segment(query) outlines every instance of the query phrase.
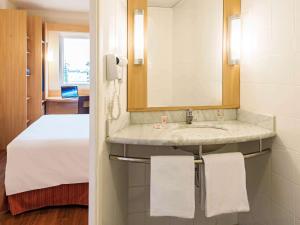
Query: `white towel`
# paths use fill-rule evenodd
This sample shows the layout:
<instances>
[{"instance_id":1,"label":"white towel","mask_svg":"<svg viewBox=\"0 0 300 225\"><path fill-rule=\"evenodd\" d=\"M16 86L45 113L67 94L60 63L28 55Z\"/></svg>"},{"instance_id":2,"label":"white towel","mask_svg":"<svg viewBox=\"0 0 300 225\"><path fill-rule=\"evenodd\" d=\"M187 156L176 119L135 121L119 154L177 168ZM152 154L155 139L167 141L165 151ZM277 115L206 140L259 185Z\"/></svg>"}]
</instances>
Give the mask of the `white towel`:
<instances>
[{"instance_id":1,"label":"white towel","mask_svg":"<svg viewBox=\"0 0 300 225\"><path fill-rule=\"evenodd\" d=\"M247 212L250 210L249 205L247 194L246 183L246 175L243 155L240 153L227 153L223 154L211 154L203 156L204 163L205 185L205 209L206 217L210 217L223 214L241 212Z\"/></svg>"},{"instance_id":2,"label":"white towel","mask_svg":"<svg viewBox=\"0 0 300 225\"><path fill-rule=\"evenodd\" d=\"M194 156L153 156L151 159L151 175L150 198L150 216L172 216L182 218L194 218L195 210L195 175Z\"/></svg>"}]
</instances>

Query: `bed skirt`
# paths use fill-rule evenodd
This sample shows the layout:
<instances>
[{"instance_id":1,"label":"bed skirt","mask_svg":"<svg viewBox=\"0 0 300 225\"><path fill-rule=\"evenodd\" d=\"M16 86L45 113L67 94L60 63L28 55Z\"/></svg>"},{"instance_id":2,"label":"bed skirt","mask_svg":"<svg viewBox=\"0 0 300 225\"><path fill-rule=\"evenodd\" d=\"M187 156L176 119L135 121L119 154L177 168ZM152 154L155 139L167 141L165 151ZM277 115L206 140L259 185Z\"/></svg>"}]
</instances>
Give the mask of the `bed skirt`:
<instances>
[{"instance_id":1,"label":"bed skirt","mask_svg":"<svg viewBox=\"0 0 300 225\"><path fill-rule=\"evenodd\" d=\"M88 183L82 183L78 184L69 184L53 187L42 189L30 191L8 196L9 209L13 216L27 211L38 209L45 207L54 206L78 205L88 206Z\"/></svg>"}]
</instances>

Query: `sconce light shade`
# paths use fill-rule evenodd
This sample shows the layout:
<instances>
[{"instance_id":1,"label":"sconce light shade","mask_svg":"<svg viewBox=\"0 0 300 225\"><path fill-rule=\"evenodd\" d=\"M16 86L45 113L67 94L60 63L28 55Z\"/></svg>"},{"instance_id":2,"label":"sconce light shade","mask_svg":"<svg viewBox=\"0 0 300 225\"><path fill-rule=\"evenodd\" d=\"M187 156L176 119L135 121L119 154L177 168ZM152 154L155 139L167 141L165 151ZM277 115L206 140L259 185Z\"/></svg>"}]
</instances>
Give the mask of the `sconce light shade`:
<instances>
[{"instance_id":1,"label":"sconce light shade","mask_svg":"<svg viewBox=\"0 0 300 225\"><path fill-rule=\"evenodd\" d=\"M144 10L138 9L137 8L134 12L134 64L144 64Z\"/></svg>"},{"instance_id":2,"label":"sconce light shade","mask_svg":"<svg viewBox=\"0 0 300 225\"><path fill-rule=\"evenodd\" d=\"M229 62L227 62L231 65L235 65L240 63L241 47L241 20L239 16L232 16L230 17L229 18L229 42Z\"/></svg>"}]
</instances>

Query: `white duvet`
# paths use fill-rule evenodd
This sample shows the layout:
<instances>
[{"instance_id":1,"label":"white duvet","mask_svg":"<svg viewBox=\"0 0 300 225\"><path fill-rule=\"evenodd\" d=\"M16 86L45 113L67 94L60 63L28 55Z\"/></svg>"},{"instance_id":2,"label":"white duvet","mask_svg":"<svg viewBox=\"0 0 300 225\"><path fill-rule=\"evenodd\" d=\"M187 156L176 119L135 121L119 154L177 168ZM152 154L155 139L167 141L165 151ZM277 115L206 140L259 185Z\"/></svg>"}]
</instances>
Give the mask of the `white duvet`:
<instances>
[{"instance_id":1,"label":"white duvet","mask_svg":"<svg viewBox=\"0 0 300 225\"><path fill-rule=\"evenodd\" d=\"M5 177L6 194L11 195L28 191L56 186L63 184L83 183L88 182L88 168L89 134L89 115L47 115L42 117L25 130L10 143L7 148L7 163Z\"/></svg>"}]
</instances>

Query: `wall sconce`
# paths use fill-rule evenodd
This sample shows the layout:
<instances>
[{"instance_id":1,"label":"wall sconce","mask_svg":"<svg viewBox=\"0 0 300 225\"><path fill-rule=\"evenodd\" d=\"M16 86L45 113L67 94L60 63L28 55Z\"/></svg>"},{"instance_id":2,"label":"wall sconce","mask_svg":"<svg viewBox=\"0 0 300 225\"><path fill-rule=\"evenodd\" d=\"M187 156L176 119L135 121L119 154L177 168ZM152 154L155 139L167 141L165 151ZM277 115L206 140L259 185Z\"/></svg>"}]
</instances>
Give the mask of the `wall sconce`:
<instances>
[{"instance_id":1,"label":"wall sconce","mask_svg":"<svg viewBox=\"0 0 300 225\"><path fill-rule=\"evenodd\" d=\"M229 17L228 29L229 31L229 56L228 61L229 65L236 65L240 63L241 47L241 21L240 16L233 16Z\"/></svg>"},{"instance_id":2,"label":"wall sconce","mask_svg":"<svg viewBox=\"0 0 300 225\"><path fill-rule=\"evenodd\" d=\"M134 64L144 64L144 10L140 9L136 9L134 12Z\"/></svg>"}]
</instances>

